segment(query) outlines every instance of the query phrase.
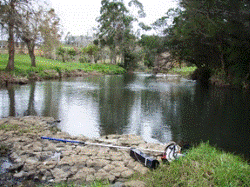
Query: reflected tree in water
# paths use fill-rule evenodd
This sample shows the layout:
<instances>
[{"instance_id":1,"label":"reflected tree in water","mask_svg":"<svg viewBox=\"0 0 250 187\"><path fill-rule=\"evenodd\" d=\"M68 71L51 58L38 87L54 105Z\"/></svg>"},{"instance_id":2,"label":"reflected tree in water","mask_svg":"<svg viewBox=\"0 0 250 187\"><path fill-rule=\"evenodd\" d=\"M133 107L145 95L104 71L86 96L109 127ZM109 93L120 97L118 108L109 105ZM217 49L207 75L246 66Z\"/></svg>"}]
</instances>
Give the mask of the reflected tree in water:
<instances>
[{"instance_id":1,"label":"reflected tree in water","mask_svg":"<svg viewBox=\"0 0 250 187\"><path fill-rule=\"evenodd\" d=\"M127 75L129 76L122 77L122 76L118 78L110 76L105 80L104 79L102 84L106 86L100 90L99 99L99 103L100 119L101 123L100 132L101 135L112 134L122 134L124 130L127 126L129 122L128 123L128 118L130 111L131 106L133 102L134 96L133 94L129 93L129 90L124 90L124 89L128 83L132 81L135 78L131 75Z\"/></svg>"},{"instance_id":2,"label":"reflected tree in water","mask_svg":"<svg viewBox=\"0 0 250 187\"><path fill-rule=\"evenodd\" d=\"M181 131L183 140L192 143L200 143L200 141L206 142L207 140L212 145L216 145L221 148L227 151L239 153L243 153L248 159L250 157L248 149L250 146L249 131L250 115L249 117L250 105L249 98L245 98L241 91L242 90L235 90L224 88L218 88L210 87L205 90L202 86L198 84L195 91L194 100L192 100L190 96L185 96L182 101L181 110Z\"/></svg>"},{"instance_id":3,"label":"reflected tree in water","mask_svg":"<svg viewBox=\"0 0 250 187\"><path fill-rule=\"evenodd\" d=\"M36 116L37 114L36 110L35 109L34 102L35 90L36 84L35 82L31 82L30 85L30 92L28 105L28 109L24 112L24 116Z\"/></svg>"},{"instance_id":4,"label":"reflected tree in water","mask_svg":"<svg viewBox=\"0 0 250 187\"><path fill-rule=\"evenodd\" d=\"M56 119L58 119L59 115L59 110L60 102L62 94L62 85L60 81L59 84L60 85L53 87L53 82L45 82L44 85L44 101L42 115L44 116L48 116L53 117ZM58 96L55 96L56 95Z\"/></svg>"},{"instance_id":5,"label":"reflected tree in water","mask_svg":"<svg viewBox=\"0 0 250 187\"><path fill-rule=\"evenodd\" d=\"M14 116L14 117L16 116L15 103L15 91L12 85L10 85L7 87L9 99L9 116Z\"/></svg>"}]
</instances>

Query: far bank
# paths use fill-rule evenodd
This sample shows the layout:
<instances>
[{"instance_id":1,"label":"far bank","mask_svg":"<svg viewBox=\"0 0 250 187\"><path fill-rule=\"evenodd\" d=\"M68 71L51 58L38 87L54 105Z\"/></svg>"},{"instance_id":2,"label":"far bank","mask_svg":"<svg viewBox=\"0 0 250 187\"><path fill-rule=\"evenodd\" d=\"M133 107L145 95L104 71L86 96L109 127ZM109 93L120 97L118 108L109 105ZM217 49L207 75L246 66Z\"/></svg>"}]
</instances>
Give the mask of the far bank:
<instances>
[{"instance_id":1,"label":"far bank","mask_svg":"<svg viewBox=\"0 0 250 187\"><path fill-rule=\"evenodd\" d=\"M4 86L10 84L26 84L31 81L38 81L52 79L58 79L68 77L73 77L97 75L110 74L121 74L126 72L126 70L118 65L110 64L103 63L103 64L98 63L98 64L91 63L69 62L64 62L57 60L47 59L43 57L36 57L36 67L31 67L30 59L28 55L15 55L15 67L14 71L8 72L5 71L8 61L8 54L0 54L0 86Z\"/></svg>"}]
</instances>

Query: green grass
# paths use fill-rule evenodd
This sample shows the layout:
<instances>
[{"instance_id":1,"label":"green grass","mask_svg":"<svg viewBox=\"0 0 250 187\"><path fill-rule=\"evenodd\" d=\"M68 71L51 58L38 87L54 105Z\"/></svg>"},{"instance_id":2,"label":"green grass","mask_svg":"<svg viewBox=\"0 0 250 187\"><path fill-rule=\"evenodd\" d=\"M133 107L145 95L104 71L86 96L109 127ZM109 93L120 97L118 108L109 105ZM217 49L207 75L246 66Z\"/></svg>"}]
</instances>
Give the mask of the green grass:
<instances>
[{"instance_id":1,"label":"green grass","mask_svg":"<svg viewBox=\"0 0 250 187\"><path fill-rule=\"evenodd\" d=\"M36 66L38 67L31 67L31 63L30 59L28 55L15 55L15 69L12 73L17 76L28 76L32 72L37 72L40 76L44 76L44 70L47 70L52 69L58 71L70 71L79 69L88 72L96 71L101 73L110 74L120 74L125 72L126 71L122 68L116 65L108 64L91 64L87 63L71 62L67 62L63 63L62 61L47 59L43 57L36 57ZM4 71L7 65L8 59L8 54L0 54L0 71Z\"/></svg>"},{"instance_id":2,"label":"green grass","mask_svg":"<svg viewBox=\"0 0 250 187\"><path fill-rule=\"evenodd\" d=\"M178 74L179 74L185 77L189 77L196 69L198 67L186 67L178 68L180 67L176 67L172 69L167 73Z\"/></svg>"},{"instance_id":3,"label":"green grass","mask_svg":"<svg viewBox=\"0 0 250 187\"><path fill-rule=\"evenodd\" d=\"M146 182L147 186L160 186L158 187L167 186L207 186L230 186L234 187L239 186L250 186L250 166L242 159L238 156L220 151L206 143L202 143L196 148L192 148L188 154L184 157L178 160L173 162L169 165L161 165L158 169L149 172L145 175L141 175L137 174L132 179L140 180Z\"/></svg>"},{"instance_id":4,"label":"green grass","mask_svg":"<svg viewBox=\"0 0 250 187\"><path fill-rule=\"evenodd\" d=\"M4 124L0 125L0 130L9 131L15 131L19 129L19 126L15 124Z\"/></svg>"}]
</instances>

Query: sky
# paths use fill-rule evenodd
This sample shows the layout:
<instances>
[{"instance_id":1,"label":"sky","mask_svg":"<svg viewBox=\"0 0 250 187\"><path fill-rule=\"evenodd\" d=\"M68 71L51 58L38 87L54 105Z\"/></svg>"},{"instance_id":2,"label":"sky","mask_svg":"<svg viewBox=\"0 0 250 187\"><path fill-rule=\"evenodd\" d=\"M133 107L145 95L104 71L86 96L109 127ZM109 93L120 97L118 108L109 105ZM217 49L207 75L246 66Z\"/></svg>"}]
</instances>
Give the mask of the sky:
<instances>
[{"instance_id":1,"label":"sky","mask_svg":"<svg viewBox=\"0 0 250 187\"><path fill-rule=\"evenodd\" d=\"M87 35L92 36L93 32L93 28L98 26L98 23L94 20L101 15L100 14L101 0L47 0L48 4L53 8L54 8L56 13L59 16L64 38L69 31L71 35ZM171 8L177 8L177 3L173 0L138 0L143 4L145 13L147 14L147 17L139 20L144 22L147 24L151 24L157 19L161 17ZM129 0L124 0L124 2L127 6Z\"/></svg>"}]
</instances>

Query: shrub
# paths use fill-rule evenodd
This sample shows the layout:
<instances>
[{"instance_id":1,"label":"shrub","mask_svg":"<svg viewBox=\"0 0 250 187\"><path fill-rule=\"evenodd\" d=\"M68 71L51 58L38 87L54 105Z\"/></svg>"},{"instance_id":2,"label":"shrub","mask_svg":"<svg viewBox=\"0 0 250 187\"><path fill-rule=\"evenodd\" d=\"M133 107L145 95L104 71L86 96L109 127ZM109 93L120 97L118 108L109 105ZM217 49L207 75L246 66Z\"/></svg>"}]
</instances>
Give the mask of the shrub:
<instances>
[{"instance_id":1,"label":"shrub","mask_svg":"<svg viewBox=\"0 0 250 187\"><path fill-rule=\"evenodd\" d=\"M63 63L64 61L65 63L65 59L66 49L61 46L57 49L57 50L56 54L60 56L62 56Z\"/></svg>"},{"instance_id":2,"label":"shrub","mask_svg":"<svg viewBox=\"0 0 250 187\"><path fill-rule=\"evenodd\" d=\"M79 58L79 62L82 63L90 63L91 62L90 58L86 56L83 56Z\"/></svg>"},{"instance_id":3,"label":"shrub","mask_svg":"<svg viewBox=\"0 0 250 187\"><path fill-rule=\"evenodd\" d=\"M68 48L67 51L68 56L69 55L72 60L73 60L77 53L75 49L73 48Z\"/></svg>"}]
</instances>

